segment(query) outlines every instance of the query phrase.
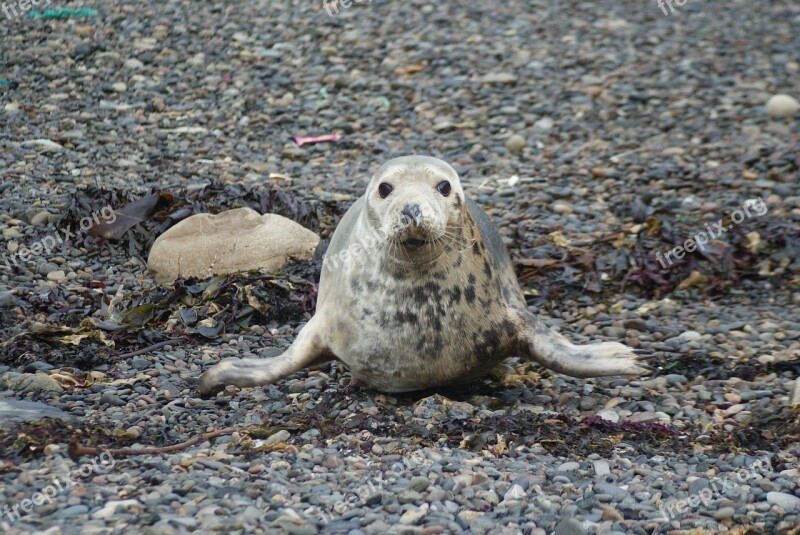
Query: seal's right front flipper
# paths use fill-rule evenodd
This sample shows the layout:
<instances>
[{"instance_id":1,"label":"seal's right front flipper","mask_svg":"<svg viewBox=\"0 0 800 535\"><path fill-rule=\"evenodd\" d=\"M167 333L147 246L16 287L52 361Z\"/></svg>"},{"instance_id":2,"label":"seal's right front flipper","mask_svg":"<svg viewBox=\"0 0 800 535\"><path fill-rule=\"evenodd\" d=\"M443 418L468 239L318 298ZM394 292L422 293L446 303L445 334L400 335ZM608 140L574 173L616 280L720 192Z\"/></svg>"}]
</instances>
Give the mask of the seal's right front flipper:
<instances>
[{"instance_id":1,"label":"seal's right front flipper","mask_svg":"<svg viewBox=\"0 0 800 535\"><path fill-rule=\"evenodd\" d=\"M574 345L561 335L553 331L526 310L519 318L521 324L519 339L521 357L535 361L548 368L563 374L581 378L621 375L642 375L650 372L632 350L623 344L612 342L606 342L587 345Z\"/></svg>"},{"instance_id":2,"label":"seal's right front flipper","mask_svg":"<svg viewBox=\"0 0 800 535\"><path fill-rule=\"evenodd\" d=\"M233 385L240 388L257 386L274 382L313 364L319 364L332 360L333 356L321 340L323 340L316 328L316 323L313 318L301 331L296 339L286 351L277 357L260 359L253 358L224 360L201 375L198 389L201 396L206 397L223 390L226 385Z\"/></svg>"}]
</instances>

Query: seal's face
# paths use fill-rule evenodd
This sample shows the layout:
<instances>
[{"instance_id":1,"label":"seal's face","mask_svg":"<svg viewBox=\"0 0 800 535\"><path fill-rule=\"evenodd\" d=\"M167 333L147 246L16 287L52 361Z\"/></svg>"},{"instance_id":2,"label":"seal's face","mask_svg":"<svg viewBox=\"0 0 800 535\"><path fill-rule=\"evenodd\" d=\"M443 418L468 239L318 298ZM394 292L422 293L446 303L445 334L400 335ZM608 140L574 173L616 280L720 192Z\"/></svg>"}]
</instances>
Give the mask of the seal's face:
<instances>
[{"instance_id":1,"label":"seal's face","mask_svg":"<svg viewBox=\"0 0 800 535\"><path fill-rule=\"evenodd\" d=\"M379 168L368 186L366 199L368 220L373 229L390 245L396 248L404 260L423 261L442 252L443 246L455 242L461 235L460 230L463 219L462 209L464 196L458 175L450 165L443 161L430 157L411 156L393 159Z\"/></svg>"}]
</instances>

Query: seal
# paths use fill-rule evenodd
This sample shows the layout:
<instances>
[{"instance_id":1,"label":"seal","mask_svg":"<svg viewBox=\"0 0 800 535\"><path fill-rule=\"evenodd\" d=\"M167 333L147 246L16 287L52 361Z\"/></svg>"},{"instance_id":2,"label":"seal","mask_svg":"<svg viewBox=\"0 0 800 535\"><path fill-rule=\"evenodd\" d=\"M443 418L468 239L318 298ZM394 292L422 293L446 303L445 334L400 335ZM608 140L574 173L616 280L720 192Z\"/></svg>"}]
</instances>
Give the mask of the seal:
<instances>
[{"instance_id":1,"label":"seal","mask_svg":"<svg viewBox=\"0 0 800 535\"><path fill-rule=\"evenodd\" d=\"M223 361L202 374L198 391L207 396L227 386L250 387L274 382L306 367L338 358L357 377L376 389L394 393L467 382L486 374L506 357L515 356L538 363L559 373L582 378L615 375L638 375L646 371L632 350L616 341L577 346L545 325L528 310L508 253L496 230L479 206L465 197L457 172L443 160L424 156L405 156L388 161L377 169L364 194L350 207L335 230L323 263L316 312L284 354L268 359L235 359Z\"/></svg>"}]
</instances>

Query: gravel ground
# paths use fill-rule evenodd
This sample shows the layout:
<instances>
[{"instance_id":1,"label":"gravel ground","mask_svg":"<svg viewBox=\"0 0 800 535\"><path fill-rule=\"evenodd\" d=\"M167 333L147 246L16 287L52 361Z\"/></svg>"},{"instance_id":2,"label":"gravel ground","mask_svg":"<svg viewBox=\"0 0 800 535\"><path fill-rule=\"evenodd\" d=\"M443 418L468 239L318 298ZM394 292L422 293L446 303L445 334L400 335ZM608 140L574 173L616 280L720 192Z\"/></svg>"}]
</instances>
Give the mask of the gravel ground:
<instances>
[{"instance_id":1,"label":"gravel ground","mask_svg":"<svg viewBox=\"0 0 800 535\"><path fill-rule=\"evenodd\" d=\"M800 120L768 116L764 104L776 93L800 96L800 7L793 1L688 2L666 17L655 2L374 2L355 3L330 17L321 2L72 2L52 7L94 7L97 16L48 19L21 16L0 26L0 340L0 446L0 531L7 533L526 533L800 533L800 419L790 404L800 358ZM84 318L107 318L117 296L146 294L156 288L144 265L124 244L91 245L82 235L27 261L18 252L100 207L76 204L78 191L90 188L140 197L156 189L191 194L212 183L263 190L275 186L307 202L326 201L343 208L364 188L370 171L390 155L431 153L455 164L470 194L492 214L509 246L532 308L575 341L623 340L654 355L655 375L637 380L577 380L509 360L508 369L465 389L389 397L354 384L341 365L302 373L278 384L199 399L194 391L198 375L224 356L272 356L290 343L308 315L256 326L209 341L198 337L118 358L160 340L142 338L110 350L94 339L12 346L44 325L57 326L65 310ZM746 218L721 239L730 255L696 255L658 274L655 256L760 197L766 212ZM237 431L172 453L69 457L67 441L118 447L166 446L230 425ZM47 403L32 423L17 424L24 402ZM297 146L293 137L339 133L341 141ZM326 236L335 222L330 217L314 228ZM15 505L31 511L20 518L13 515Z\"/></svg>"}]
</instances>

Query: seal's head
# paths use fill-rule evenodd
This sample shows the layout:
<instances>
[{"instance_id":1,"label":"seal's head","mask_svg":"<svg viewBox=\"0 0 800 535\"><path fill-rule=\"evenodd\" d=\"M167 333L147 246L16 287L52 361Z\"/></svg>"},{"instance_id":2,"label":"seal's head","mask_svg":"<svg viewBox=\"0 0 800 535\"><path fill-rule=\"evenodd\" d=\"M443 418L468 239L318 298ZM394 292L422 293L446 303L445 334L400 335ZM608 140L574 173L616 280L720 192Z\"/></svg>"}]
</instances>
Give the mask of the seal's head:
<instances>
[{"instance_id":1,"label":"seal's head","mask_svg":"<svg viewBox=\"0 0 800 535\"><path fill-rule=\"evenodd\" d=\"M402 248L404 258L411 260L421 260L441 252L442 246L454 243L462 237L460 231L463 221L464 194L456 171L444 161L428 156L406 156L389 160L378 169L369 184L366 195L366 216L371 227L391 245Z\"/></svg>"}]
</instances>

